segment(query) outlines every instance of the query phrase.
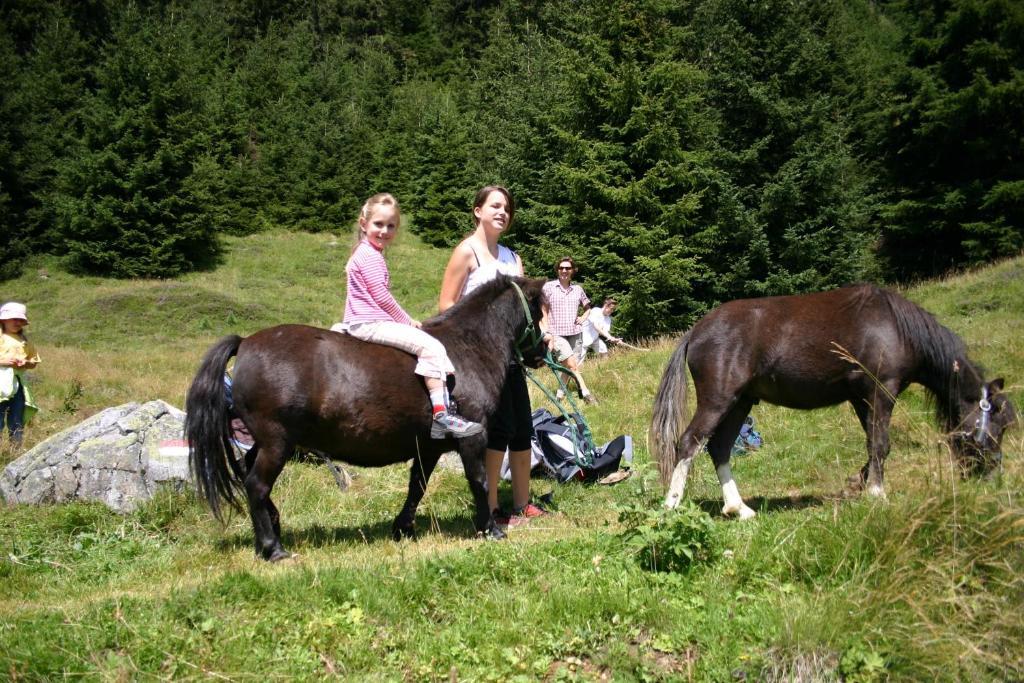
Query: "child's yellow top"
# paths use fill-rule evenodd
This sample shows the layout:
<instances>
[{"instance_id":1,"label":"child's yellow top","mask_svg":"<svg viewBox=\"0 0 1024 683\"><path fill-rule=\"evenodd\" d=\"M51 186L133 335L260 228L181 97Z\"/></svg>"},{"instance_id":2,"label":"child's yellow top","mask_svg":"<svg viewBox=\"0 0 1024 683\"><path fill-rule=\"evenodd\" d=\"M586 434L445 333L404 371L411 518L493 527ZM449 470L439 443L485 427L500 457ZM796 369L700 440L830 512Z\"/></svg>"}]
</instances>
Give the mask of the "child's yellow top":
<instances>
[{"instance_id":1,"label":"child's yellow top","mask_svg":"<svg viewBox=\"0 0 1024 683\"><path fill-rule=\"evenodd\" d=\"M40 359L37 351L33 345L22 335L13 335L6 333L0 333L0 364L6 364L14 360L21 360L30 363L39 363Z\"/></svg>"}]
</instances>

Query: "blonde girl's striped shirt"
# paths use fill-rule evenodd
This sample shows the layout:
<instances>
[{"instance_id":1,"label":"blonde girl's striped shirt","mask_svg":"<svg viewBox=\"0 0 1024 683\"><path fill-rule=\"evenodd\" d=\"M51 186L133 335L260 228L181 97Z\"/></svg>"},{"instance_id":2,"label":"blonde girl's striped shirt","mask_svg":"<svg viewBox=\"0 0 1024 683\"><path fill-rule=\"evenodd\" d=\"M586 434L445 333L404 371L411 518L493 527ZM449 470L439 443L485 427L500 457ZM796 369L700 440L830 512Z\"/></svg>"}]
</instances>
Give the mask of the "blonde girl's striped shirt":
<instances>
[{"instance_id":1,"label":"blonde girl's striped shirt","mask_svg":"<svg viewBox=\"0 0 1024 683\"><path fill-rule=\"evenodd\" d=\"M381 251L363 239L352 253L346 266L347 276L347 293L343 324L385 321L392 321L404 324L412 324L412 319L397 302L390 291L390 276Z\"/></svg>"}]
</instances>

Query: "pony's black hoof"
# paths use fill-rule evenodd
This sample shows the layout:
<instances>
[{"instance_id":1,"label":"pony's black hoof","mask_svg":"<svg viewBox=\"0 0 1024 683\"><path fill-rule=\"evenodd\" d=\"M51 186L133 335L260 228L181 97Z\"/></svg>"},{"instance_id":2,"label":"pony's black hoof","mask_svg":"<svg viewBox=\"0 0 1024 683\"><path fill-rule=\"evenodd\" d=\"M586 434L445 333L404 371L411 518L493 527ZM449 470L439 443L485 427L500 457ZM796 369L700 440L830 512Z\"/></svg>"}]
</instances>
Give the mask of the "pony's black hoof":
<instances>
[{"instance_id":1,"label":"pony's black hoof","mask_svg":"<svg viewBox=\"0 0 1024 683\"><path fill-rule=\"evenodd\" d=\"M279 548L274 550L268 554L262 554L263 559L273 563L297 557L294 554Z\"/></svg>"},{"instance_id":2,"label":"pony's black hoof","mask_svg":"<svg viewBox=\"0 0 1024 683\"><path fill-rule=\"evenodd\" d=\"M997 484L1001 483L1002 479L1002 468L998 466L993 469L986 472L982 472L978 475L981 481L992 484L992 483Z\"/></svg>"},{"instance_id":3,"label":"pony's black hoof","mask_svg":"<svg viewBox=\"0 0 1024 683\"><path fill-rule=\"evenodd\" d=\"M494 540L494 541L507 539L507 534L499 527L495 524L492 524L489 528L478 532L478 536L482 537L485 540Z\"/></svg>"},{"instance_id":4,"label":"pony's black hoof","mask_svg":"<svg viewBox=\"0 0 1024 683\"><path fill-rule=\"evenodd\" d=\"M404 539L416 540L416 533L413 525L402 525L394 524L392 529L393 533L393 539L396 541L400 541Z\"/></svg>"}]
</instances>

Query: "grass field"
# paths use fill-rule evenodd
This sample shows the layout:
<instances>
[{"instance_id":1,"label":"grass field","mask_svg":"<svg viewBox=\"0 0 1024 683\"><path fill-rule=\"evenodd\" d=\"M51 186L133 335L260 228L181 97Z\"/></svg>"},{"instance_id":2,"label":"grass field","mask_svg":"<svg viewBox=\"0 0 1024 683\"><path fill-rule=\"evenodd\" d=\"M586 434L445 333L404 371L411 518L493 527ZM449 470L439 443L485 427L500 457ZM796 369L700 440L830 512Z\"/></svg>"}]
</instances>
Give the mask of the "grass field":
<instances>
[{"instance_id":1,"label":"grass field","mask_svg":"<svg viewBox=\"0 0 1024 683\"><path fill-rule=\"evenodd\" d=\"M1005 470L996 482L960 481L951 468L944 441L918 388L905 393L894 416L886 502L841 497L844 480L864 463L864 437L849 406L803 414L760 404L753 413L766 442L760 452L733 461L740 492L760 516L744 524L720 517L720 488L708 458L700 457L689 481L687 506L671 515L658 512L661 489L645 448L650 405L675 340L654 340L648 353L622 351L583 367L601 405L585 409L598 441L632 433L638 448L634 477L612 488L533 482L536 495L553 490L557 513L511 533L508 542L490 543L474 539L469 492L460 474L438 471L418 514L419 541L394 543L389 527L405 496L407 469L356 470L352 487L342 494L324 466L290 463L275 490L286 546L300 556L274 566L254 559L249 518L238 514L222 527L192 496L167 493L125 517L98 505L8 506L0 531L0 674L13 679L288 679L522 681L640 680L1008 680L1024 678L1024 513L1020 498L1024 441L1019 426L1004 440ZM25 436L27 447L111 405L161 398L179 406L202 353L218 336L290 321L327 326L340 317L349 236L267 233L230 240L219 268L172 281L115 281L66 275L52 259L33 260L20 279L2 284L0 297L29 303L32 337L44 359L30 379L42 411ZM973 358L1006 379L1015 403L1024 409L1024 259L1019 258L906 291L967 341ZM415 318L432 312L447 252L426 247L407 232L391 257L394 292ZM652 547L663 557L691 553L693 560L675 571L650 571Z\"/></svg>"}]
</instances>

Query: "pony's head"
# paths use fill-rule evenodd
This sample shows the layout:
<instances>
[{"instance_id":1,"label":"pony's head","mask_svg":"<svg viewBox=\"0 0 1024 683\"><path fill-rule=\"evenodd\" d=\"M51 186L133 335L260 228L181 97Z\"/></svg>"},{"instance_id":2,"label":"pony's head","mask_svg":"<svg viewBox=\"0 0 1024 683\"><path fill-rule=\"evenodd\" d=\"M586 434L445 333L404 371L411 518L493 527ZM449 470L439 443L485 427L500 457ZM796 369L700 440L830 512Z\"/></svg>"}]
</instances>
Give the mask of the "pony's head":
<instances>
[{"instance_id":1,"label":"pony's head","mask_svg":"<svg viewBox=\"0 0 1024 683\"><path fill-rule=\"evenodd\" d=\"M547 350L547 346L543 340L543 332L540 326L540 322L543 316L543 305L544 297L543 290L544 280L536 279L510 278L510 283L519 298L525 313L525 323L516 341L516 349L521 356L524 364L533 368L537 368L543 365Z\"/></svg>"},{"instance_id":2,"label":"pony's head","mask_svg":"<svg viewBox=\"0 0 1024 683\"><path fill-rule=\"evenodd\" d=\"M1017 416L1013 404L1003 391L1004 383L1002 377L982 384L980 400L963 403L961 411L962 417L959 428L952 433L951 440L952 448L964 476L977 475L987 475L1000 465L1002 459L1001 446L1004 431L1016 422Z\"/></svg>"}]
</instances>

